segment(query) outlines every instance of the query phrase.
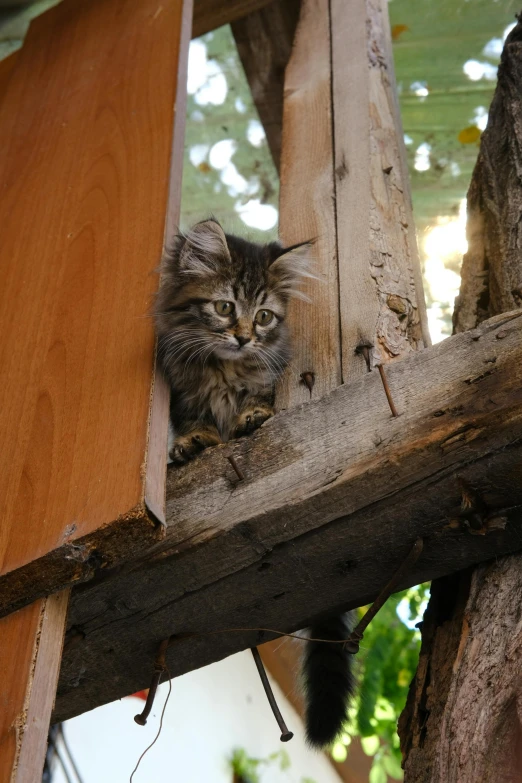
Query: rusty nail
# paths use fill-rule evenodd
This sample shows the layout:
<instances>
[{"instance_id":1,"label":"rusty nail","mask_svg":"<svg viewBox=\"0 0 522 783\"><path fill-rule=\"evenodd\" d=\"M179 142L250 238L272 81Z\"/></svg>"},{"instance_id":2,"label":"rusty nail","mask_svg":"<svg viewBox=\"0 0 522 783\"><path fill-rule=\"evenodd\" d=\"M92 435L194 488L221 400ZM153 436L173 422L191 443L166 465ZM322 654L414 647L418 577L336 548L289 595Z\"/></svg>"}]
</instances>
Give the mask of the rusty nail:
<instances>
[{"instance_id":1,"label":"rusty nail","mask_svg":"<svg viewBox=\"0 0 522 783\"><path fill-rule=\"evenodd\" d=\"M344 645L349 653L354 654L358 652L360 643L363 637L364 632L371 621L397 587L419 558L423 550L423 538L417 538L412 548L397 570L382 590L350 635Z\"/></svg>"},{"instance_id":2,"label":"rusty nail","mask_svg":"<svg viewBox=\"0 0 522 783\"><path fill-rule=\"evenodd\" d=\"M169 645L169 639L165 639L160 643L156 659L154 663L154 671L148 693L146 703L142 712L134 717L134 721L138 724L143 726L147 724L147 719L151 711L154 701L157 689L161 679L162 674L166 671L166 663L165 658L167 649Z\"/></svg>"},{"instance_id":3,"label":"rusty nail","mask_svg":"<svg viewBox=\"0 0 522 783\"><path fill-rule=\"evenodd\" d=\"M398 413L393 401L387 379L385 373L384 368L381 363L378 367L379 372L384 389L391 412L393 417L398 417Z\"/></svg>"},{"instance_id":4,"label":"rusty nail","mask_svg":"<svg viewBox=\"0 0 522 783\"><path fill-rule=\"evenodd\" d=\"M232 455L228 455L227 458L229 462L234 470L240 481L243 481L245 477L243 473L238 465L234 456Z\"/></svg>"},{"instance_id":5,"label":"rusty nail","mask_svg":"<svg viewBox=\"0 0 522 783\"><path fill-rule=\"evenodd\" d=\"M274 696L262 661L257 647L252 647L251 650L257 668L268 700L281 732L280 742L287 742L293 738L293 733L289 731L279 709Z\"/></svg>"},{"instance_id":6,"label":"rusty nail","mask_svg":"<svg viewBox=\"0 0 522 783\"><path fill-rule=\"evenodd\" d=\"M300 374L301 381L302 381L309 391L311 399L313 389L315 382L315 373L311 371L307 371Z\"/></svg>"},{"instance_id":7,"label":"rusty nail","mask_svg":"<svg viewBox=\"0 0 522 783\"><path fill-rule=\"evenodd\" d=\"M366 341L362 341L355 347L355 353L358 354L363 355L367 368L368 372L371 372L370 349L374 347L370 342Z\"/></svg>"}]
</instances>

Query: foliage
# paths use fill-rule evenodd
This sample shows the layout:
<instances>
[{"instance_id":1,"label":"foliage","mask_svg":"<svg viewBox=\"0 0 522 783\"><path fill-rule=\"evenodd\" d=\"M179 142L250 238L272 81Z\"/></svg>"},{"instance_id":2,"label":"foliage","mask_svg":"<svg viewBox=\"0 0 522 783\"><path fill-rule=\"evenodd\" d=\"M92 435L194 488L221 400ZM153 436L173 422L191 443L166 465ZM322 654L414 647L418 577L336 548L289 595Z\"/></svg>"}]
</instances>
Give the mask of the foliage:
<instances>
[{"instance_id":1,"label":"foliage","mask_svg":"<svg viewBox=\"0 0 522 783\"><path fill-rule=\"evenodd\" d=\"M229 761L234 777L235 783L260 783L260 773L262 769L274 764L279 764L279 769L284 771L290 768L290 759L286 751L282 749L271 754L263 759L249 757L244 748L235 748ZM310 777L301 778L301 783L316 783Z\"/></svg>"},{"instance_id":2,"label":"foliage","mask_svg":"<svg viewBox=\"0 0 522 783\"><path fill-rule=\"evenodd\" d=\"M401 756L396 728L399 715L404 707L410 682L415 673L420 646L420 633L414 626L421 618L428 599L429 584L422 584L392 596L376 616L365 633L364 640L356 660L359 695L352 709L344 734L332 749L332 756L339 761L343 760L353 737L360 735L363 749L367 755L373 756L373 764L370 776L370 783L386 783L387 776L402 780Z\"/></svg>"},{"instance_id":3,"label":"foliage","mask_svg":"<svg viewBox=\"0 0 522 783\"><path fill-rule=\"evenodd\" d=\"M230 230L250 234L253 240L264 241L277 238L277 206L279 190L279 180L236 49L230 27L226 26L204 36L191 44L191 58L189 62L189 92L187 104L186 145L183 171L182 224L189 225L212 212ZM240 216L257 202L261 209L271 208L274 222L267 230L261 230ZM220 160L217 152L219 143L232 154L228 162L226 156Z\"/></svg>"}]
</instances>

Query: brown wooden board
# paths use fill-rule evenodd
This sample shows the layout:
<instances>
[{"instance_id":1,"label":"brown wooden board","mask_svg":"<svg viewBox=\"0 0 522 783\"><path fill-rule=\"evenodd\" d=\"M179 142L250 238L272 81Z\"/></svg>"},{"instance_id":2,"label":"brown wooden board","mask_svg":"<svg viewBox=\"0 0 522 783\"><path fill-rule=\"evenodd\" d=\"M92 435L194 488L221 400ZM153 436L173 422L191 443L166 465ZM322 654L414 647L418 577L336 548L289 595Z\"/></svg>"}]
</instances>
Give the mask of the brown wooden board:
<instances>
[{"instance_id":1,"label":"brown wooden board","mask_svg":"<svg viewBox=\"0 0 522 783\"><path fill-rule=\"evenodd\" d=\"M279 414L252 436L234 444L234 454L246 477L239 483L219 446L192 464L169 472L167 538L142 560L75 589L71 603L68 635L76 635L78 643L65 649L55 717L65 718L147 686L158 642L172 634L203 634L176 642L168 652L168 669L175 676L272 637L266 632L220 632L232 628L272 628L288 631L305 627L324 610L365 605L376 596L419 535L425 537L425 552L400 589L522 547L522 485L520 445L522 441L522 314L518 311L482 324L476 331L459 335L388 367L388 378L400 415L392 419L376 370L334 390L331 394ZM484 529L472 531L461 511L463 480L469 487L480 487L488 515Z\"/></svg>"},{"instance_id":2,"label":"brown wooden board","mask_svg":"<svg viewBox=\"0 0 522 783\"><path fill-rule=\"evenodd\" d=\"M125 3L121 0L66 0L34 21L13 66L0 104L1 258L0 316L1 342L0 424L3 444L0 456L0 496L2 525L0 535L0 607L4 613L44 594L92 575L94 571L159 538L163 504L167 414L153 415L154 333L148 311L158 280L154 271L161 257L167 209L175 102L182 119L185 84L177 84L178 66L186 61L192 8L189 1ZM181 161L179 142L171 193L180 187ZM148 432L152 404L154 432ZM183 121L178 121L176 135L183 134Z\"/></svg>"},{"instance_id":3,"label":"brown wooden board","mask_svg":"<svg viewBox=\"0 0 522 783\"><path fill-rule=\"evenodd\" d=\"M20 611L0 620L0 697L1 701L0 718L0 780L12 783L33 783L41 778L47 744L48 727L55 696L64 634L68 600L68 590L45 599L41 599Z\"/></svg>"}]
</instances>

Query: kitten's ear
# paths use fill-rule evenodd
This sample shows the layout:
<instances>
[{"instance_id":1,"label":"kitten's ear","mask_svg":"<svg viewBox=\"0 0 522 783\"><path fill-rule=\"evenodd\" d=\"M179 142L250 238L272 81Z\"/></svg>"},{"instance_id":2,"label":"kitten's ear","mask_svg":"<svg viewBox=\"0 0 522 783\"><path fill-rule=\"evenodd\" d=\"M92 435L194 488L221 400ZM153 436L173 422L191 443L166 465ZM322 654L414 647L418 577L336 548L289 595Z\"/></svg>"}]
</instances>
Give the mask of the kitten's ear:
<instances>
[{"instance_id":1,"label":"kitten's ear","mask_svg":"<svg viewBox=\"0 0 522 783\"><path fill-rule=\"evenodd\" d=\"M318 279L311 271L312 248L315 241L311 240L288 248L277 247L275 259L271 263L269 268L272 275L277 289L288 296L294 296L308 300L306 296L298 289L304 278Z\"/></svg>"},{"instance_id":2,"label":"kitten's ear","mask_svg":"<svg viewBox=\"0 0 522 783\"><path fill-rule=\"evenodd\" d=\"M195 225L184 237L184 242L179 255L179 272L200 276L208 275L211 271L216 271L225 262L230 262L230 255L225 235L219 223L211 218Z\"/></svg>"}]
</instances>

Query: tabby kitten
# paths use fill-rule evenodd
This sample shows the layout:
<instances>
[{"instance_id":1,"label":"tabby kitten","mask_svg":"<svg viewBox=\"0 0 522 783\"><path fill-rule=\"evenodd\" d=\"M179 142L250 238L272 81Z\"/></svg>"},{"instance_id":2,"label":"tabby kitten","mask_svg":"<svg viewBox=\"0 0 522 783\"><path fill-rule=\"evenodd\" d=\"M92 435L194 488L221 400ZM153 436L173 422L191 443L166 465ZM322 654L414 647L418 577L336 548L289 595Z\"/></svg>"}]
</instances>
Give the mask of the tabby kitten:
<instances>
[{"instance_id":1,"label":"tabby kitten","mask_svg":"<svg viewBox=\"0 0 522 783\"><path fill-rule=\"evenodd\" d=\"M158 337L158 355L171 389L171 417L175 438L170 456L174 463L183 464L207 447L251 432L274 414L274 386L290 359L289 333L285 320L288 302L292 295L300 295L298 286L304 276L311 276L307 269L310 242L284 249L277 242L261 245L224 233L218 222L211 219L197 224L185 235L179 234L165 261L162 284L156 301L155 318ZM306 698L307 739L310 745L320 748L330 744L341 731L354 685L350 656L341 644L308 641L304 655L303 670ZM311 638L338 641L347 638L353 622L351 614L321 617L308 630Z\"/></svg>"},{"instance_id":2,"label":"tabby kitten","mask_svg":"<svg viewBox=\"0 0 522 783\"><path fill-rule=\"evenodd\" d=\"M171 389L171 420L175 437L169 456L175 464L183 464L207 447L247 434L257 428L274 413L274 388L290 358L290 340L285 318L290 296L299 294L298 285L304 276L309 276L307 265L310 242L284 249L277 241L262 246L225 233L216 220L210 219L197 224L185 235L179 234L164 263L163 277L154 312L158 339L158 356Z\"/></svg>"}]
</instances>

